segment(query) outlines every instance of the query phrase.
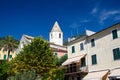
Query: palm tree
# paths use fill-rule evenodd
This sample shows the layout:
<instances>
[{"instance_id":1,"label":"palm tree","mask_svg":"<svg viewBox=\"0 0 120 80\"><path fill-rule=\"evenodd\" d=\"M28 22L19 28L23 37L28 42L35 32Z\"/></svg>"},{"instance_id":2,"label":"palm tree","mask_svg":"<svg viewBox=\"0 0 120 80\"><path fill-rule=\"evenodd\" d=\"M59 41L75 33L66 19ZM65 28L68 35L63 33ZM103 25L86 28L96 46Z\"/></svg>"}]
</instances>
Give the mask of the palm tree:
<instances>
[{"instance_id":1,"label":"palm tree","mask_svg":"<svg viewBox=\"0 0 120 80\"><path fill-rule=\"evenodd\" d=\"M12 36L6 36L1 38L0 39L0 49L4 48L3 49L3 51L7 51L8 58L7 56L7 61L9 61L10 52L14 52L18 46L18 42L19 44L18 40L14 39L14 37Z\"/></svg>"}]
</instances>

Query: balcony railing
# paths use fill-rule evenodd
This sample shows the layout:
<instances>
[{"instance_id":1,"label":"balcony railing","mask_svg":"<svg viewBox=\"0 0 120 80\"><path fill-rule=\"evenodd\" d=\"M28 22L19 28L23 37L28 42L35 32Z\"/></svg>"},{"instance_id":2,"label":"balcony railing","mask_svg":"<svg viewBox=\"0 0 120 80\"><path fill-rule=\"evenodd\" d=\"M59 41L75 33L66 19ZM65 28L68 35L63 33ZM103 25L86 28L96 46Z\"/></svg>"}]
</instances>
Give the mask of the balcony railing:
<instances>
[{"instance_id":1,"label":"balcony railing","mask_svg":"<svg viewBox=\"0 0 120 80\"><path fill-rule=\"evenodd\" d=\"M84 72L88 72L88 66L87 65L85 66L80 67L82 66L80 65L75 66L77 65L67 65L67 72L65 73L74 73L78 72L76 73Z\"/></svg>"},{"instance_id":2,"label":"balcony railing","mask_svg":"<svg viewBox=\"0 0 120 80\"><path fill-rule=\"evenodd\" d=\"M88 72L88 66L87 65L83 67L80 67L79 70L83 72Z\"/></svg>"}]
</instances>

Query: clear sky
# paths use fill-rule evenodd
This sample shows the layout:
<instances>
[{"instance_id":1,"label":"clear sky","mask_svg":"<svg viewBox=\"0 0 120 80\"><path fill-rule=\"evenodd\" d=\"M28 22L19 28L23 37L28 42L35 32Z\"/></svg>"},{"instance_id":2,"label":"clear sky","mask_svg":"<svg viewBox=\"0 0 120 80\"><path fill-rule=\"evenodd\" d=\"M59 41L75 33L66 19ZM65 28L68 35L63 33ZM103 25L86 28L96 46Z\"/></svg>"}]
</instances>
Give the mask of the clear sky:
<instances>
[{"instance_id":1,"label":"clear sky","mask_svg":"<svg viewBox=\"0 0 120 80\"><path fill-rule=\"evenodd\" d=\"M96 32L108 27L119 22L120 22L120 0L0 0L0 37L11 35L15 37L15 38L19 40L23 34L26 34L32 36L37 36L42 35L45 39L49 40L49 33L51 30L53 26L55 21L59 21L58 22L64 34L64 39L66 39L71 36L74 35L82 33L85 29L88 29Z\"/></svg>"}]
</instances>

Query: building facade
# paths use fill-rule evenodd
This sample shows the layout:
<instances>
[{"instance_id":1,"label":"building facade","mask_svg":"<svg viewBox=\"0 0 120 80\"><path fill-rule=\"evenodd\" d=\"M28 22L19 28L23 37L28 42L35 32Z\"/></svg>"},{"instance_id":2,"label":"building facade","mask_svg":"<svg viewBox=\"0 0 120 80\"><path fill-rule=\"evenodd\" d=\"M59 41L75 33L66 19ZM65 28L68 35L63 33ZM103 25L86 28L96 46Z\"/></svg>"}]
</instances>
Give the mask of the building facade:
<instances>
[{"instance_id":1,"label":"building facade","mask_svg":"<svg viewBox=\"0 0 120 80\"><path fill-rule=\"evenodd\" d=\"M105 29L96 33L88 34L90 35L86 34L85 36L82 36L73 40L69 42L67 48L68 46L68 60L65 61L62 65L66 66L68 70L72 70L70 71L72 72L66 73L67 80L108 80L106 79L115 80L120 80L120 23L118 23ZM87 75L83 75L86 73L88 73ZM73 68L74 71L72 71ZM75 74L78 73L80 74ZM88 32L87 30L86 32ZM78 69L77 67L78 65Z\"/></svg>"},{"instance_id":2,"label":"building facade","mask_svg":"<svg viewBox=\"0 0 120 80\"><path fill-rule=\"evenodd\" d=\"M0 60L7 60L8 56L8 51L3 49L3 47L0 51ZM9 60L10 60L16 56L16 51L11 51L9 56Z\"/></svg>"},{"instance_id":3,"label":"building facade","mask_svg":"<svg viewBox=\"0 0 120 80\"><path fill-rule=\"evenodd\" d=\"M60 26L59 26L57 21L56 21L49 35L49 37L50 41L49 39L50 46L53 50L54 54L55 55L59 58L67 53L67 47L63 45L63 33L61 29L60 30ZM35 39L34 38L34 37L26 35L23 35L20 41L20 43L16 52L17 52L17 54L21 51L25 44L26 45L31 43L31 40Z\"/></svg>"}]
</instances>

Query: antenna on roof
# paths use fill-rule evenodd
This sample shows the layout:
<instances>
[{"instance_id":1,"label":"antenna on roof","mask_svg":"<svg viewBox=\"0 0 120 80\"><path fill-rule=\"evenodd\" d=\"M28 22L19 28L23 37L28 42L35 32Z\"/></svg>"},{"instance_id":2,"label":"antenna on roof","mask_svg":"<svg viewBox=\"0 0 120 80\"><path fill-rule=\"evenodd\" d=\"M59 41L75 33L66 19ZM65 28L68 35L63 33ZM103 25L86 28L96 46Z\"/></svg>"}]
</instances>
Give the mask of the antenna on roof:
<instances>
[{"instance_id":1,"label":"antenna on roof","mask_svg":"<svg viewBox=\"0 0 120 80\"><path fill-rule=\"evenodd\" d=\"M78 28L76 29L77 31L77 36L78 34Z\"/></svg>"},{"instance_id":2,"label":"antenna on roof","mask_svg":"<svg viewBox=\"0 0 120 80\"><path fill-rule=\"evenodd\" d=\"M71 38L73 34L72 33L72 29L71 32Z\"/></svg>"}]
</instances>

